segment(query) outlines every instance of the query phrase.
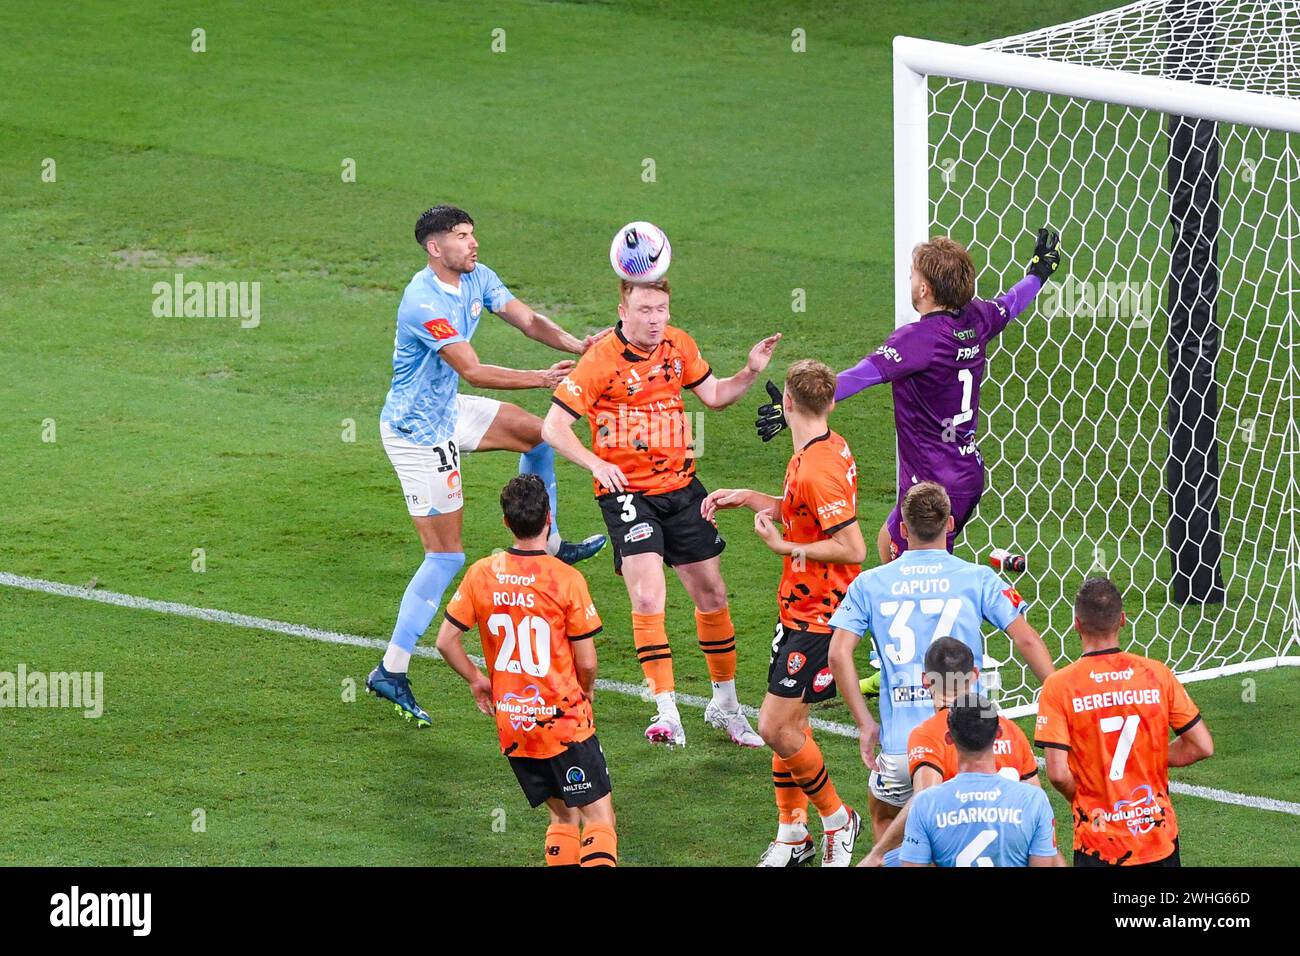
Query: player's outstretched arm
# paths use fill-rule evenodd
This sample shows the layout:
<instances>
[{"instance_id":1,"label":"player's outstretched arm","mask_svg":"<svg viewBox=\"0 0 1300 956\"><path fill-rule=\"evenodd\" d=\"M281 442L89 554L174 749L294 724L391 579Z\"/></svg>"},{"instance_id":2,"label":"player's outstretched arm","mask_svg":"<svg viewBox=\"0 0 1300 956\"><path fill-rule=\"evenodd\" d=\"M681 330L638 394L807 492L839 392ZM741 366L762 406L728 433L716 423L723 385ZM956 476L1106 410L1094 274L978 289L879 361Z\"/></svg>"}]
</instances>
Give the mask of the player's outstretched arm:
<instances>
[{"instance_id":1,"label":"player's outstretched arm","mask_svg":"<svg viewBox=\"0 0 1300 956\"><path fill-rule=\"evenodd\" d=\"M439 652L447 662L469 685L477 706L485 714L491 716L493 712L491 684L488 679L469 658L463 647L461 639L461 630L449 621L444 620L439 630L436 645Z\"/></svg>"},{"instance_id":2,"label":"player's outstretched arm","mask_svg":"<svg viewBox=\"0 0 1300 956\"><path fill-rule=\"evenodd\" d=\"M1041 682L1056 670L1051 655L1040 636L1021 613L1005 629L1021 657Z\"/></svg>"},{"instance_id":3,"label":"player's outstretched arm","mask_svg":"<svg viewBox=\"0 0 1300 956\"><path fill-rule=\"evenodd\" d=\"M746 365L734 375L722 380L710 375L693 389L694 393L706 407L715 410L726 408L743 396L767 367L777 344L782 337L782 333L776 333L755 344L749 354Z\"/></svg>"},{"instance_id":4,"label":"player's outstretched arm","mask_svg":"<svg viewBox=\"0 0 1300 956\"><path fill-rule=\"evenodd\" d=\"M553 404L542 423L542 437L552 448L568 460L590 471L606 490L611 492L622 491L626 488L627 479L617 466L604 461L583 446L572 427L576 419L566 410Z\"/></svg>"},{"instance_id":5,"label":"player's outstretched arm","mask_svg":"<svg viewBox=\"0 0 1300 956\"><path fill-rule=\"evenodd\" d=\"M1026 277L993 301L1002 315L995 325L995 331L999 332L1012 320L1020 315L1051 278L1060 265L1061 257L1059 234L1046 226L1038 230L1034 252L1026 269Z\"/></svg>"},{"instance_id":6,"label":"player's outstretched arm","mask_svg":"<svg viewBox=\"0 0 1300 956\"><path fill-rule=\"evenodd\" d=\"M466 381L476 387L500 389L556 388L574 366L574 362L570 360L561 361L545 370L524 371L481 363L473 347L467 342L457 342L443 347L438 354Z\"/></svg>"},{"instance_id":7,"label":"player's outstretched arm","mask_svg":"<svg viewBox=\"0 0 1300 956\"><path fill-rule=\"evenodd\" d=\"M549 318L515 298L506 303L497 314L506 322L519 330L527 337L557 350L580 355L602 337L612 331L612 326L582 339L578 339Z\"/></svg>"},{"instance_id":8,"label":"player's outstretched arm","mask_svg":"<svg viewBox=\"0 0 1300 956\"><path fill-rule=\"evenodd\" d=\"M705 520L714 521L717 511L739 508L746 508L755 512L770 510L780 506L780 499L751 489L724 489L713 490L701 503L701 515Z\"/></svg>"}]
</instances>

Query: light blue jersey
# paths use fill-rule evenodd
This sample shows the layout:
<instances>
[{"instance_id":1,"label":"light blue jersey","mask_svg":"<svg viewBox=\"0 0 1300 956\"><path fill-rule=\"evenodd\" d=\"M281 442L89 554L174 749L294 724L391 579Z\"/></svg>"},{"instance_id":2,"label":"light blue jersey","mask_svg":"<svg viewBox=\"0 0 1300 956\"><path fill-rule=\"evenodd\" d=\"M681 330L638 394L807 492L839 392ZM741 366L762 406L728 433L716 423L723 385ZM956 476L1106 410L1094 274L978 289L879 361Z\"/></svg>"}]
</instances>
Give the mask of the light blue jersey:
<instances>
[{"instance_id":1,"label":"light blue jersey","mask_svg":"<svg viewBox=\"0 0 1300 956\"><path fill-rule=\"evenodd\" d=\"M989 567L973 564L941 550L908 550L889 563L863 572L854 580L829 623L832 628L843 628L860 636L871 635L882 670L880 700L882 752L892 755L905 755L910 732L934 713L929 692L923 685L924 657L932 641L948 635L971 647L976 663L984 660L983 621L1005 630L1027 606L1018 593Z\"/></svg>"},{"instance_id":2,"label":"light blue jersey","mask_svg":"<svg viewBox=\"0 0 1300 956\"><path fill-rule=\"evenodd\" d=\"M461 275L459 290L442 283L428 266L416 274L408 284L398 310L391 385L380 418L407 441L420 445L440 444L455 436L459 374L437 354L447 345L470 340L476 330L484 307L495 314L514 297L493 270L480 263L470 272Z\"/></svg>"},{"instance_id":3,"label":"light blue jersey","mask_svg":"<svg viewBox=\"0 0 1300 956\"><path fill-rule=\"evenodd\" d=\"M1028 867L1029 857L1055 857L1054 817L1047 796L1041 788L993 774L968 772L919 793L912 799L899 858L902 862L952 867Z\"/></svg>"}]
</instances>

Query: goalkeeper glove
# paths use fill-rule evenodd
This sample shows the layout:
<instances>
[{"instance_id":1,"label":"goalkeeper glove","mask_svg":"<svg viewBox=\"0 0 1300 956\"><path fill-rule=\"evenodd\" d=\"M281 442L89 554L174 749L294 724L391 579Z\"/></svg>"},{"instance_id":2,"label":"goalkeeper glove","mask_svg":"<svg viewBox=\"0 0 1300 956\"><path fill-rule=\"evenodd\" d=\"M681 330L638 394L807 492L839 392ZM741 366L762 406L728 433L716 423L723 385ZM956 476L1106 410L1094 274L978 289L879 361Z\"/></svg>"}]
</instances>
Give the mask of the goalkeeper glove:
<instances>
[{"instance_id":1,"label":"goalkeeper glove","mask_svg":"<svg viewBox=\"0 0 1300 956\"><path fill-rule=\"evenodd\" d=\"M1037 276L1044 285L1060 265L1059 234L1045 227L1038 230L1037 239L1034 255L1027 269L1027 275Z\"/></svg>"},{"instance_id":2,"label":"goalkeeper glove","mask_svg":"<svg viewBox=\"0 0 1300 956\"><path fill-rule=\"evenodd\" d=\"M755 421L756 431L763 442L767 442L787 426L783 410L783 396L781 390L769 379L766 384L766 390L772 401L768 403L760 405L758 409L758 416Z\"/></svg>"}]
</instances>

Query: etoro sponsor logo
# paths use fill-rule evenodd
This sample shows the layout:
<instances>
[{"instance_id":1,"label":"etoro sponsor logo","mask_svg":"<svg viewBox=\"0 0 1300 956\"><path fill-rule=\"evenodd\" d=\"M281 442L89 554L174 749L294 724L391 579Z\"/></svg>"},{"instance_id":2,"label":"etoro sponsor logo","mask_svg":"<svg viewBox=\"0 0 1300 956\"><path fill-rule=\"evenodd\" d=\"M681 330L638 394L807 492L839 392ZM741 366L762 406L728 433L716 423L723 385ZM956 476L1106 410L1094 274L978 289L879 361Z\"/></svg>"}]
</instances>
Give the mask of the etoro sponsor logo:
<instances>
[{"instance_id":1,"label":"etoro sponsor logo","mask_svg":"<svg viewBox=\"0 0 1300 956\"><path fill-rule=\"evenodd\" d=\"M1131 667L1124 670L1118 671L1107 671L1099 672L1090 670L1089 677L1097 683L1124 681L1132 679L1135 673L1134 669Z\"/></svg>"},{"instance_id":2,"label":"etoro sponsor logo","mask_svg":"<svg viewBox=\"0 0 1300 956\"><path fill-rule=\"evenodd\" d=\"M508 692L496 702L497 712L506 714L513 729L517 731L530 732L536 728L540 720L554 719L559 713L559 706L547 704L542 696L538 687L530 684L520 693Z\"/></svg>"}]
</instances>

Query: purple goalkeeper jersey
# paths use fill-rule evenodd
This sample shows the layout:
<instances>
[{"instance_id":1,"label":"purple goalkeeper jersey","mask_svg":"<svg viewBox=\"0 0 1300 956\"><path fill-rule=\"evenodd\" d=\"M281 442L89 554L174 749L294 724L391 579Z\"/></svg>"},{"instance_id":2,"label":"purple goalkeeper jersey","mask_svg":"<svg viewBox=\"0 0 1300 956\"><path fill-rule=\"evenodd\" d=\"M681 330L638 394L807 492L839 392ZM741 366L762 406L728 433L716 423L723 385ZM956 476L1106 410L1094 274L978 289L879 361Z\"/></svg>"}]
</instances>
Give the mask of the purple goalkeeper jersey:
<instances>
[{"instance_id":1,"label":"purple goalkeeper jersey","mask_svg":"<svg viewBox=\"0 0 1300 956\"><path fill-rule=\"evenodd\" d=\"M926 314L918 320L897 328L884 344L855 367L838 375L837 401L880 381L892 382L899 453L899 498L917 481L932 480L941 483L952 496L979 496L984 484L984 464L976 443L980 388L986 365L986 347L1029 303L1041 288L1041 281L1031 275L994 300L974 299L958 312L940 311Z\"/></svg>"}]
</instances>

